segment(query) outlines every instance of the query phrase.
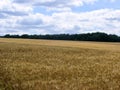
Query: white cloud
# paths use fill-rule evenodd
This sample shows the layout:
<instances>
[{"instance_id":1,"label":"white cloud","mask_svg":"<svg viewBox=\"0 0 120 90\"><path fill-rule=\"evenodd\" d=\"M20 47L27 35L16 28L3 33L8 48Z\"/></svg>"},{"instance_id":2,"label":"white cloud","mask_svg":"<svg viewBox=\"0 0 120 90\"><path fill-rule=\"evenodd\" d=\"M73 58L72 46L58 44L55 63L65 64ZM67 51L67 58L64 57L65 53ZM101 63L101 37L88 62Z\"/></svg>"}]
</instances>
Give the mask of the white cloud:
<instances>
[{"instance_id":1,"label":"white cloud","mask_svg":"<svg viewBox=\"0 0 120 90\"><path fill-rule=\"evenodd\" d=\"M119 16L120 14L120 10L106 9L100 9L102 10L98 10L84 13L79 13L67 12L59 13L55 13L52 15L53 21L49 24L53 24L56 28L58 31L66 33L66 31L73 30L73 32L84 32L99 31L110 33L114 33L116 34L120 33L120 25L119 20L120 20ZM76 31L76 27L78 28ZM110 20L111 19L113 20Z\"/></svg>"},{"instance_id":2,"label":"white cloud","mask_svg":"<svg viewBox=\"0 0 120 90\"><path fill-rule=\"evenodd\" d=\"M99 0L13 0L14 3L19 4L26 5L30 5L32 7L42 7L48 9L46 10L50 10L55 11L53 10L58 11L66 11L66 10L70 11L71 9L71 7L75 7L82 6L86 4L92 4L96 2L97 1Z\"/></svg>"},{"instance_id":3,"label":"white cloud","mask_svg":"<svg viewBox=\"0 0 120 90\"><path fill-rule=\"evenodd\" d=\"M118 0L110 0L112 3Z\"/></svg>"},{"instance_id":4,"label":"white cloud","mask_svg":"<svg viewBox=\"0 0 120 90\"><path fill-rule=\"evenodd\" d=\"M25 33L32 34L44 34L48 33L52 34L57 33L77 33L90 32L94 32L99 31L108 33L119 34L120 36L120 10L110 9L103 9L86 12L78 12L80 13L73 12L71 8L74 7L81 6L87 4L92 4L99 0L36 0L32 1L28 0L0 0L0 28L1 26L0 35L3 34L7 33L16 34L21 34ZM34 12L34 7L36 6L45 7L46 9L46 11L58 11L56 12L52 12L51 15L46 14L44 13Z\"/></svg>"},{"instance_id":5,"label":"white cloud","mask_svg":"<svg viewBox=\"0 0 120 90\"><path fill-rule=\"evenodd\" d=\"M119 16L120 14L120 10L106 9L100 9L102 10L90 11L92 12L79 13L67 12L53 13L52 16L50 16L42 14L31 14L27 16L16 17L14 16L9 19L3 20L5 21L1 20L0 23L1 27L7 29L12 29L17 31L21 31L27 33L25 32L30 32L31 34L35 32L40 33L44 32L44 34L47 33L77 33L101 31L102 32L118 34L120 33L120 20Z\"/></svg>"},{"instance_id":6,"label":"white cloud","mask_svg":"<svg viewBox=\"0 0 120 90\"><path fill-rule=\"evenodd\" d=\"M26 15L32 12L33 8L32 10L32 7L18 4L16 4L9 0L0 0L0 14L11 15L15 16L13 15L17 16Z\"/></svg>"},{"instance_id":7,"label":"white cloud","mask_svg":"<svg viewBox=\"0 0 120 90\"><path fill-rule=\"evenodd\" d=\"M73 6L80 6L84 4L89 4L90 3L91 4L97 1L98 0L32 0L34 1L26 0L13 0L13 2L21 4L25 4L38 5L48 7L60 7Z\"/></svg>"}]
</instances>

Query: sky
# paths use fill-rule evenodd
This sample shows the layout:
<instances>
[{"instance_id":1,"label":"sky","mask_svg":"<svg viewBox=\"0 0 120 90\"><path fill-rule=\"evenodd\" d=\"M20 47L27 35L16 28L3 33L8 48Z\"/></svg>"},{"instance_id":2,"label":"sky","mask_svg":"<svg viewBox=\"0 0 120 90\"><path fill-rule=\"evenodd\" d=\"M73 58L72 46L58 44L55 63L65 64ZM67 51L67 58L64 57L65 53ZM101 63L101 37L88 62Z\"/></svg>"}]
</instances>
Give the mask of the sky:
<instances>
[{"instance_id":1,"label":"sky","mask_svg":"<svg viewBox=\"0 0 120 90\"><path fill-rule=\"evenodd\" d=\"M113 34L120 35L120 0L0 0L0 35L11 34L20 34L18 35L25 34L64 34L62 33L71 34L89 33L92 32L104 32L109 34Z\"/></svg>"}]
</instances>

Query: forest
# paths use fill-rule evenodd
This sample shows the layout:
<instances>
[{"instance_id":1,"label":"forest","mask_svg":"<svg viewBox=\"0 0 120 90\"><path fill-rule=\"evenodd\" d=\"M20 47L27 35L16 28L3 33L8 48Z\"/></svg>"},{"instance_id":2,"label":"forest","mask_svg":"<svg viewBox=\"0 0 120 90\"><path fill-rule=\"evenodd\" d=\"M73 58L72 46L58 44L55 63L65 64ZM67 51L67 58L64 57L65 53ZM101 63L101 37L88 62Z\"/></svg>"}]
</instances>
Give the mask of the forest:
<instances>
[{"instance_id":1,"label":"forest","mask_svg":"<svg viewBox=\"0 0 120 90\"><path fill-rule=\"evenodd\" d=\"M120 42L120 36L118 36L114 34L108 34L101 32L97 32L93 33L89 33L77 34L54 34L50 35L52 34L40 35L42 34L38 35L37 34L33 35L24 34L22 35L13 35L7 34L3 36L0 37L5 38L17 38L32 39L41 39L56 40L65 40L80 41L92 41L107 42Z\"/></svg>"}]
</instances>

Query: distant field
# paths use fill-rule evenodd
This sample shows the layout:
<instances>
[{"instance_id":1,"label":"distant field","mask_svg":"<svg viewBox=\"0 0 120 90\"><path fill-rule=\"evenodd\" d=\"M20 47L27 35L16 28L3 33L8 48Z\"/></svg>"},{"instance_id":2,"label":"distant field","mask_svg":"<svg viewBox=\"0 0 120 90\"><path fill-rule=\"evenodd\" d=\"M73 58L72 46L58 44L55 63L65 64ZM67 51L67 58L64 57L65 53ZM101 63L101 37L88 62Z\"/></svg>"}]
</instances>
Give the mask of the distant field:
<instances>
[{"instance_id":1,"label":"distant field","mask_svg":"<svg viewBox=\"0 0 120 90\"><path fill-rule=\"evenodd\" d=\"M120 90L120 43L94 42L64 41L50 40L41 40L19 39L8 39L0 38L0 90Z\"/></svg>"}]
</instances>

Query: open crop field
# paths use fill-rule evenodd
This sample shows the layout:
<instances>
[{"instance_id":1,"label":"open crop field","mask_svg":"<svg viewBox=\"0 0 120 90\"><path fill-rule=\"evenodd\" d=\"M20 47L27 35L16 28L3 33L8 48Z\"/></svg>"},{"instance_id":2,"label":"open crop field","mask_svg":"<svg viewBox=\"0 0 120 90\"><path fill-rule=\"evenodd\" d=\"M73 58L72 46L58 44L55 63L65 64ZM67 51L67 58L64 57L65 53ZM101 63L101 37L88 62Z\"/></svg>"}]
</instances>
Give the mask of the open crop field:
<instances>
[{"instance_id":1,"label":"open crop field","mask_svg":"<svg viewBox=\"0 0 120 90\"><path fill-rule=\"evenodd\" d=\"M120 90L120 43L116 43L94 42L90 42L72 41L68 41L46 40L40 40L18 39L8 39L0 38L0 90Z\"/></svg>"}]
</instances>

